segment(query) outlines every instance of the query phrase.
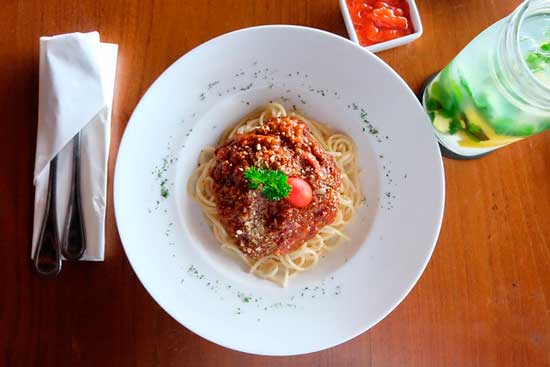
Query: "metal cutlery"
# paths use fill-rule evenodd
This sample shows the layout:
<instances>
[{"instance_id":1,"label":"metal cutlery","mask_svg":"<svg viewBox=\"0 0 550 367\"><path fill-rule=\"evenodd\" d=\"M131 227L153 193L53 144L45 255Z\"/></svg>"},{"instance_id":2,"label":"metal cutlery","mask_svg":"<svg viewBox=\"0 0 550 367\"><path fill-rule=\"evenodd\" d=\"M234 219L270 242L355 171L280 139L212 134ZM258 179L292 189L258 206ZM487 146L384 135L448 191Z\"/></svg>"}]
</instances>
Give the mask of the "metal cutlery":
<instances>
[{"instance_id":1,"label":"metal cutlery","mask_svg":"<svg viewBox=\"0 0 550 367\"><path fill-rule=\"evenodd\" d=\"M62 264L61 253L68 260L75 261L81 258L86 249L85 227L83 217L81 197L80 173L81 151L81 136L78 132L73 139L73 152L71 188L65 223L61 243L59 237L56 207L57 167L57 155L50 163L50 167L46 205L33 263L34 270L40 275L46 277L55 277L60 272Z\"/></svg>"},{"instance_id":2,"label":"metal cutlery","mask_svg":"<svg viewBox=\"0 0 550 367\"><path fill-rule=\"evenodd\" d=\"M62 240L62 252L64 257L68 260L75 261L81 258L85 251L86 247L85 229L82 210L81 199L80 171L81 143L81 136L78 132L73 139L73 165L70 196L69 201Z\"/></svg>"},{"instance_id":3,"label":"metal cutlery","mask_svg":"<svg viewBox=\"0 0 550 367\"><path fill-rule=\"evenodd\" d=\"M39 275L46 277L54 277L60 272L62 263L56 213L56 188L57 166L57 157L54 157L50 162L48 190L44 214L33 263L34 269Z\"/></svg>"}]
</instances>

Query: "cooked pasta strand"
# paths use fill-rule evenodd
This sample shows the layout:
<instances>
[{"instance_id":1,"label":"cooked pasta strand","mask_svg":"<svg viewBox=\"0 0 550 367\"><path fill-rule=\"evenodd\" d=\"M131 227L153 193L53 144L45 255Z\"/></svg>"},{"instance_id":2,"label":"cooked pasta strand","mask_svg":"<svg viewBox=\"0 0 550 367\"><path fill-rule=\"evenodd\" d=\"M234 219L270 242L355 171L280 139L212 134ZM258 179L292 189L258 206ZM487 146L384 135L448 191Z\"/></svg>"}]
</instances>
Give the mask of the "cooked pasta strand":
<instances>
[{"instance_id":1,"label":"cooked pasta strand","mask_svg":"<svg viewBox=\"0 0 550 367\"><path fill-rule=\"evenodd\" d=\"M334 156L336 162L342 173L342 189L339 196L340 202L337 214L332 224L321 228L316 236L307 241L296 250L288 254L278 256L271 255L255 260L251 259L241 252L218 218L214 193L212 189L213 180L210 176L210 171L215 162L214 155L214 148L209 147L203 150L199 157L199 165L190 178L188 184L188 192L201 206L217 240L221 243L221 247L235 254L249 267L250 272L262 278L267 279L284 286L288 283L290 277L296 273L306 271L314 267L318 264L321 255L336 248L344 240L350 240L343 231L355 213L355 209L360 203L362 198L359 183L359 176L357 167L356 148L351 138L343 134L331 133L327 127L296 112L291 112L289 116L295 116L306 123L309 127L312 135L328 153ZM259 126L272 117L285 117L289 115L284 107L277 103L269 103L262 108L245 117L234 126L225 131L221 140L223 141L232 137L236 134L249 132Z\"/></svg>"}]
</instances>

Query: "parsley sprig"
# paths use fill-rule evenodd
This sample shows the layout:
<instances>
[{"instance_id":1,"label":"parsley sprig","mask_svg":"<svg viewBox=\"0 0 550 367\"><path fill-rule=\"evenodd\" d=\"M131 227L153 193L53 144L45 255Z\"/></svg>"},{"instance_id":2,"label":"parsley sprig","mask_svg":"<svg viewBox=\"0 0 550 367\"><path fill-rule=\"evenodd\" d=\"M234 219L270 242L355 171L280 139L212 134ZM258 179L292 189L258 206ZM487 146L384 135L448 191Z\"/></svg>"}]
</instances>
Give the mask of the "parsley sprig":
<instances>
[{"instance_id":1,"label":"parsley sprig","mask_svg":"<svg viewBox=\"0 0 550 367\"><path fill-rule=\"evenodd\" d=\"M287 182L288 177L280 170L273 170L261 168L251 167L246 170L244 175L249 183L249 188L254 190L260 188L263 196L272 201L280 200L288 197L291 190L291 186Z\"/></svg>"}]
</instances>

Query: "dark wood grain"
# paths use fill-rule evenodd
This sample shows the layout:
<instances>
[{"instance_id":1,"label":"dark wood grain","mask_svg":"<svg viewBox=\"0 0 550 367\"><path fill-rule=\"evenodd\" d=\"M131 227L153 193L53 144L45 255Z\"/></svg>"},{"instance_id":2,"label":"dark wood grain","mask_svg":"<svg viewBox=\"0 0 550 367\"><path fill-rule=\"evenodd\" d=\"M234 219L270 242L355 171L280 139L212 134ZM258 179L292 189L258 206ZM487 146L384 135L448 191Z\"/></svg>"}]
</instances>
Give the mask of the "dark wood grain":
<instances>
[{"instance_id":1,"label":"dark wood grain","mask_svg":"<svg viewBox=\"0 0 550 367\"><path fill-rule=\"evenodd\" d=\"M550 366L550 134L544 133L498 151L480 160L468 162L445 160L447 196L444 223L436 251L424 275L407 299L389 316L370 331L339 347L300 357L267 358L238 353L219 347L189 332L170 317L150 298L135 276L123 252L115 225L112 201L112 174L118 147L126 122L141 96L158 75L178 57L199 44L225 32L252 25L282 23L306 25L345 35L345 29L336 0L197 0L179 1L141 0L129 1L93 0L72 1L34 0L3 0L1 9L0 36L0 157L0 347L0 366L340 366ZM53 281L40 280L31 273L29 257L33 206L32 174L36 139L38 46L39 35L98 30L105 41L116 42L120 47L113 120L106 236L106 260L102 263L65 264L60 278ZM425 28L424 36L415 43L379 54L416 90L427 76L445 66L468 41L488 25L511 12L519 0L418 0Z\"/></svg>"}]
</instances>

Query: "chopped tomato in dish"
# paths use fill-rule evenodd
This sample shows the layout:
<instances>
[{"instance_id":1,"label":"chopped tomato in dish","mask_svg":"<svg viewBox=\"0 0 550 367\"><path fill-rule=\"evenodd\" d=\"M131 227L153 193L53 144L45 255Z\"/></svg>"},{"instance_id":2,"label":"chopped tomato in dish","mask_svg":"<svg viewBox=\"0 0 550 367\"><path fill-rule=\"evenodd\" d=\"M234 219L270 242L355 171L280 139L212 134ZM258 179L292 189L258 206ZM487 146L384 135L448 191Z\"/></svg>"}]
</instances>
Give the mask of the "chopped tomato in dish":
<instances>
[{"instance_id":1,"label":"chopped tomato in dish","mask_svg":"<svg viewBox=\"0 0 550 367\"><path fill-rule=\"evenodd\" d=\"M366 0L346 0L354 27L361 45L367 46L397 38L410 34L414 32L411 22L409 6L406 0L388 0L384 1Z\"/></svg>"}]
</instances>

